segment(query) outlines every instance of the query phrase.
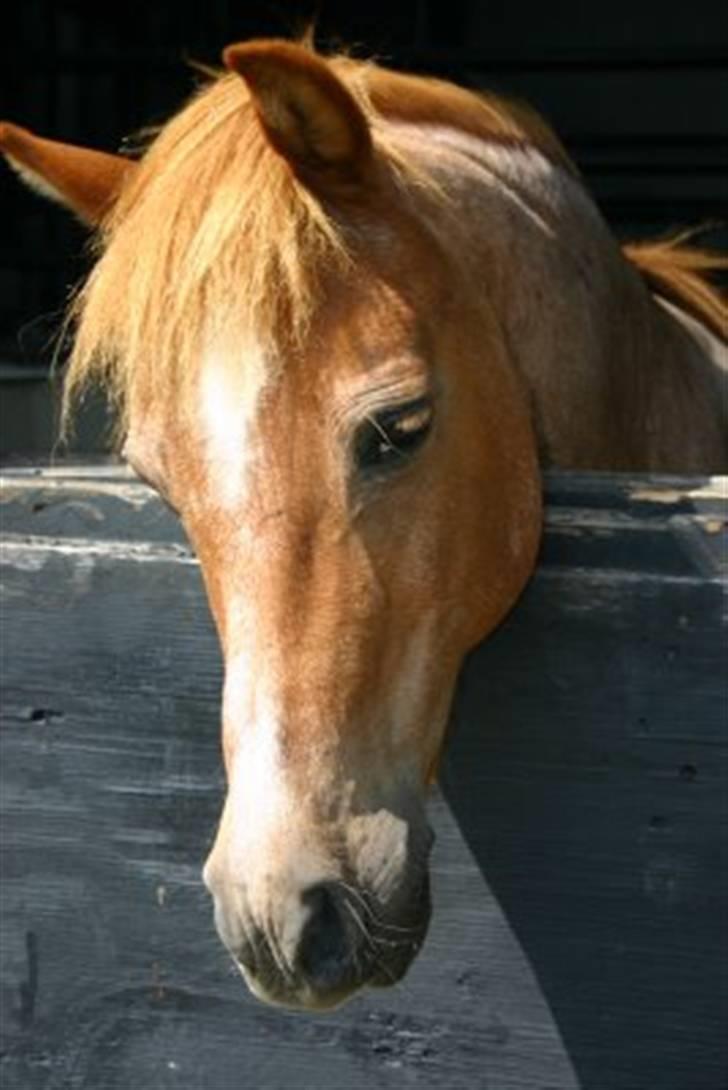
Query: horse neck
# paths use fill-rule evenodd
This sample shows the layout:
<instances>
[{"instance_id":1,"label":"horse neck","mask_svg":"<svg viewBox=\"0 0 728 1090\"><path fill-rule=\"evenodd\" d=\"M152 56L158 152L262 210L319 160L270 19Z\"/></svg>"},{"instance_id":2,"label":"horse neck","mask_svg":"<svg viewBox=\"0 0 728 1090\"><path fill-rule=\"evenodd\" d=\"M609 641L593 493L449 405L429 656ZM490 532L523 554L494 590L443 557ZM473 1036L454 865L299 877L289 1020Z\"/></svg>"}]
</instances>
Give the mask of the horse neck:
<instances>
[{"instance_id":1,"label":"horse neck","mask_svg":"<svg viewBox=\"0 0 728 1090\"><path fill-rule=\"evenodd\" d=\"M434 139L450 156L450 180L464 203L472 268L468 276L479 292L486 292L499 320L512 359L530 400L543 463L564 468L698 470L707 457L701 447L691 455L687 449L696 429L697 409L714 401L714 379L702 368L700 351L676 317L653 299L639 273L628 263L579 180L532 148L491 144L447 130ZM686 398L686 374L696 389Z\"/></svg>"}]
</instances>

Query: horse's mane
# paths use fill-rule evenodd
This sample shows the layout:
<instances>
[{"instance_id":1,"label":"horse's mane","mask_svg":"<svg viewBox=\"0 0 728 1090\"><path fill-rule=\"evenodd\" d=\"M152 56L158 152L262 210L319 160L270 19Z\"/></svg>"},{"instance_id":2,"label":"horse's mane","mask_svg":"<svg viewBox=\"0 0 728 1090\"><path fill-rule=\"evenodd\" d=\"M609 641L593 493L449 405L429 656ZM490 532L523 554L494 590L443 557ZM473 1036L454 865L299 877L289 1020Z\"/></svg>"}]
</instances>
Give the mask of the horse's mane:
<instances>
[{"instance_id":1,"label":"horse's mane","mask_svg":"<svg viewBox=\"0 0 728 1090\"><path fill-rule=\"evenodd\" d=\"M119 431L124 432L130 391L140 383L147 398L157 389L167 397L199 372L201 356L211 347L231 346L241 354L251 338L279 344L283 338L301 344L327 276L346 270L351 261L351 242L340 215L315 197L267 142L242 79L230 73L215 76L153 139L97 235L98 261L69 310L76 334L64 382L64 424L77 397L93 379L100 382L117 406ZM399 153L392 132L392 121L451 126L492 142L533 147L566 170L574 170L555 134L527 108L494 96L479 95L439 80L396 73L341 55L328 61L358 99L369 120L380 164L401 191L419 194L408 206L426 221L428 206L422 198L443 199L436 180ZM725 306L701 275L716 263L698 250L657 244L627 248L627 255L660 290L703 318L713 329L726 319Z\"/></svg>"},{"instance_id":2,"label":"horse's mane","mask_svg":"<svg viewBox=\"0 0 728 1090\"><path fill-rule=\"evenodd\" d=\"M481 91L468 90L441 79L403 73L383 68L373 63L363 63L340 57L333 60L333 67L345 80L349 71L355 87L359 86L369 104L379 114L391 120L400 120L416 124L445 125L492 142L535 147L547 157L574 174L576 169L559 139L544 119L526 104L518 100Z\"/></svg>"},{"instance_id":3,"label":"horse's mane","mask_svg":"<svg viewBox=\"0 0 728 1090\"><path fill-rule=\"evenodd\" d=\"M93 380L98 380L117 407L121 432L130 390L139 382L167 393L198 373L200 355L223 334L243 349L251 334L286 327L299 332L312 310L318 269L347 259L340 230L325 209L300 185L281 157L270 148L257 121L247 89L238 75L223 75L205 87L154 136L96 237L99 259L69 312L78 327L64 382L64 423L75 398Z\"/></svg>"},{"instance_id":4,"label":"horse's mane","mask_svg":"<svg viewBox=\"0 0 728 1090\"><path fill-rule=\"evenodd\" d=\"M669 239L628 244L623 247L624 254L639 270L652 290L698 319L724 342L728 342L728 295L709 281L710 275L728 269L728 257L694 246L685 244L686 235L681 234Z\"/></svg>"},{"instance_id":5,"label":"horse's mane","mask_svg":"<svg viewBox=\"0 0 728 1090\"><path fill-rule=\"evenodd\" d=\"M64 382L64 421L69 421L71 405L91 380L100 381L120 411L119 427L125 429L124 410L130 389L138 380L167 392L196 373L204 347L224 335L232 345L244 345L251 335L296 338L306 331L324 274L347 266L350 248L338 218L312 195L265 140L243 81L236 74L217 74L154 138L97 236L98 262L72 304L70 318L77 328ZM401 157L381 120L450 125L491 141L535 147L570 170L567 155L548 126L524 106L468 91L440 80L397 73L342 55L328 59L334 70L356 96L369 119L380 160L400 188L418 189L420 208L424 192L436 199L438 186L419 166Z\"/></svg>"}]
</instances>

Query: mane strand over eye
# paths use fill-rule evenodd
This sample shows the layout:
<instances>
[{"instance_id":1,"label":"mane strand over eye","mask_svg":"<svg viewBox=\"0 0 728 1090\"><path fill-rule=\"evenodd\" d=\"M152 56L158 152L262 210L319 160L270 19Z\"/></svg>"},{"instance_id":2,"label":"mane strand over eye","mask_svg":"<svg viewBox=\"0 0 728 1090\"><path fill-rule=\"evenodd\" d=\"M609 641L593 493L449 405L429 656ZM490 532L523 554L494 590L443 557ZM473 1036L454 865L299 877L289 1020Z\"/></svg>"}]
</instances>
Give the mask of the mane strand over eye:
<instances>
[{"instance_id":1,"label":"mane strand over eye","mask_svg":"<svg viewBox=\"0 0 728 1090\"><path fill-rule=\"evenodd\" d=\"M388 409L367 417L356 433L354 445L354 459L357 470L362 474L387 472L406 465L424 443L430 432L433 419L433 408L429 399L423 398L406 405Z\"/></svg>"}]
</instances>

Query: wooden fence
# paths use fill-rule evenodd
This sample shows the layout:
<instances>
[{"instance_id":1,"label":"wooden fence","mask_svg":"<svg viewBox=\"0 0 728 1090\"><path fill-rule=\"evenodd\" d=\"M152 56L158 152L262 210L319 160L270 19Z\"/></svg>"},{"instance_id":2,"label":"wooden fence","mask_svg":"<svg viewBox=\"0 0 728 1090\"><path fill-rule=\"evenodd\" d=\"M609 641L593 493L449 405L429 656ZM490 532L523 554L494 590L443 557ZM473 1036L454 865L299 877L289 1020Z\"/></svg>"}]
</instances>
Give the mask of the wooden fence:
<instances>
[{"instance_id":1,"label":"wooden fence","mask_svg":"<svg viewBox=\"0 0 728 1090\"><path fill-rule=\"evenodd\" d=\"M557 475L547 481L547 524L540 568L519 606L497 633L472 655L463 673L441 786L432 797L434 920L425 948L402 986L362 997L327 1017L291 1014L264 1007L248 996L216 937L199 873L221 807L222 787L218 745L219 658L196 564L174 519L147 488L113 468L9 472L3 494L2 912L1 916L2 1090L404 1090L724 1090L728 1077L727 776L728 693L725 666L727 558L725 482Z\"/></svg>"}]
</instances>

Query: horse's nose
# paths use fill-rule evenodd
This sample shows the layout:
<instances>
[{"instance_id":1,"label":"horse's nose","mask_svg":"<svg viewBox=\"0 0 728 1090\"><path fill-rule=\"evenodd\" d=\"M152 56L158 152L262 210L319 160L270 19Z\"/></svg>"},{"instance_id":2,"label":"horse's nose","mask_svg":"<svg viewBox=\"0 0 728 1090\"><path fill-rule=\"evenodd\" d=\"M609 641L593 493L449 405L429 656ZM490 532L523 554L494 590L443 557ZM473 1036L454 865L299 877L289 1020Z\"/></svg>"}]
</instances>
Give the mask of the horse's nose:
<instances>
[{"instance_id":1,"label":"horse's nose","mask_svg":"<svg viewBox=\"0 0 728 1090\"><path fill-rule=\"evenodd\" d=\"M306 910L305 921L298 938L294 961L295 967L315 990L326 991L334 989L345 983L351 974L353 959L352 943L348 934L344 915L345 901L329 883L322 883L311 887L302 894L302 901Z\"/></svg>"}]
</instances>

